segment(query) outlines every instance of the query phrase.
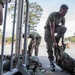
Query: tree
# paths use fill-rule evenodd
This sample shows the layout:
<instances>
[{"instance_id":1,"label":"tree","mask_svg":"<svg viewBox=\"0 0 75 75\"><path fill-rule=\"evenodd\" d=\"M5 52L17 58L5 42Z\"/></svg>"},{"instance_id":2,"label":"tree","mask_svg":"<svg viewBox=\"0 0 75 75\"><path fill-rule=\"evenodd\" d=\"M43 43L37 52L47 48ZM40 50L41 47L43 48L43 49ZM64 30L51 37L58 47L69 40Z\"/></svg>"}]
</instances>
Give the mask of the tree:
<instances>
[{"instance_id":1,"label":"tree","mask_svg":"<svg viewBox=\"0 0 75 75\"><path fill-rule=\"evenodd\" d=\"M0 28L0 40L2 37L2 30Z\"/></svg>"},{"instance_id":2,"label":"tree","mask_svg":"<svg viewBox=\"0 0 75 75\"><path fill-rule=\"evenodd\" d=\"M75 32L74 35L75 37Z\"/></svg>"},{"instance_id":3,"label":"tree","mask_svg":"<svg viewBox=\"0 0 75 75\"><path fill-rule=\"evenodd\" d=\"M37 24L41 21L40 20L42 13L41 13L43 10L40 5L38 5L35 1L34 3L30 3L30 7L31 11L30 9L29 20L29 24L31 29L34 30L35 28L36 26L37 28Z\"/></svg>"},{"instance_id":4,"label":"tree","mask_svg":"<svg viewBox=\"0 0 75 75\"><path fill-rule=\"evenodd\" d=\"M75 36L71 36L66 38L65 37L65 41L67 41L74 42L75 44Z\"/></svg>"},{"instance_id":5,"label":"tree","mask_svg":"<svg viewBox=\"0 0 75 75\"><path fill-rule=\"evenodd\" d=\"M35 30L35 29L40 21L40 20L42 13L43 10L40 5L39 5L35 2L31 2L33 3L29 3L29 23L28 28L29 26L29 30ZM13 13L10 12L12 12L14 9L14 2L15 4L14 0L12 0L9 8L8 9L9 13L12 13L11 14L11 17L13 17ZM24 17L23 23L25 23L26 11L26 4L24 2L24 14L23 19Z\"/></svg>"}]
</instances>

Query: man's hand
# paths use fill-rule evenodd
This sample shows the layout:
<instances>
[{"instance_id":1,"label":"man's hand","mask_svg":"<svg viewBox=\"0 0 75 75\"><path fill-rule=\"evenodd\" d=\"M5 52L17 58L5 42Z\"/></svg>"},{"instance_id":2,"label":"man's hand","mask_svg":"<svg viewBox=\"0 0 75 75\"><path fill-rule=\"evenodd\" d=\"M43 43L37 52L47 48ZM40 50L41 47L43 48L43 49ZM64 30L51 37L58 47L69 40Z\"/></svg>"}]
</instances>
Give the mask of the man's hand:
<instances>
[{"instance_id":1,"label":"man's hand","mask_svg":"<svg viewBox=\"0 0 75 75\"><path fill-rule=\"evenodd\" d=\"M57 48L57 43L55 42L53 43L54 49Z\"/></svg>"},{"instance_id":2,"label":"man's hand","mask_svg":"<svg viewBox=\"0 0 75 75\"><path fill-rule=\"evenodd\" d=\"M3 19L3 8L1 2L0 4L0 25L2 25Z\"/></svg>"},{"instance_id":3,"label":"man's hand","mask_svg":"<svg viewBox=\"0 0 75 75\"><path fill-rule=\"evenodd\" d=\"M62 46L64 43L64 41L61 41Z\"/></svg>"}]
</instances>

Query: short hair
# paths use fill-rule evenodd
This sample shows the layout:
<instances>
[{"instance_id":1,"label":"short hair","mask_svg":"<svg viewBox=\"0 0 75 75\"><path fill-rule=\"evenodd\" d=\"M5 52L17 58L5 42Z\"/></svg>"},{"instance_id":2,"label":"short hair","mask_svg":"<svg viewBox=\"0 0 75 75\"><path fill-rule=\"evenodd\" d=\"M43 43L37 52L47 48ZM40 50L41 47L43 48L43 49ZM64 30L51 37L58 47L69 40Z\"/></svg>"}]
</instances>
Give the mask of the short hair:
<instances>
[{"instance_id":1,"label":"short hair","mask_svg":"<svg viewBox=\"0 0 75 75\"><path fill-rule=\"evenodd\" d=\"M68 9L68 6L66 4L62 4L60 8L64 9Z\"/></svg>"}]
</instances>

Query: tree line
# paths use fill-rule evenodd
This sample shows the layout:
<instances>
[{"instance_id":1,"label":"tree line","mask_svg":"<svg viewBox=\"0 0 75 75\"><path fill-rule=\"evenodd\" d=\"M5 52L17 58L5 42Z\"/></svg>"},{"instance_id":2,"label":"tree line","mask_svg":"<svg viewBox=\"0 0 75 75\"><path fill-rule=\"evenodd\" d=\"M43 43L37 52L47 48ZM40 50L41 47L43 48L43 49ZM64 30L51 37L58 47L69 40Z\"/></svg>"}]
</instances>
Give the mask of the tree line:
<instances>
[{"instance_id":1,"label":"tree line","mask_svg":"<svg viewBox=\"0 0 75 75\"><path fill-rule=\"evenodd\" d=\"M65 37L65 41L69 41L73 43L75 43L75 36L71 36L66 38Z\"/></svg>"}]
</instances>

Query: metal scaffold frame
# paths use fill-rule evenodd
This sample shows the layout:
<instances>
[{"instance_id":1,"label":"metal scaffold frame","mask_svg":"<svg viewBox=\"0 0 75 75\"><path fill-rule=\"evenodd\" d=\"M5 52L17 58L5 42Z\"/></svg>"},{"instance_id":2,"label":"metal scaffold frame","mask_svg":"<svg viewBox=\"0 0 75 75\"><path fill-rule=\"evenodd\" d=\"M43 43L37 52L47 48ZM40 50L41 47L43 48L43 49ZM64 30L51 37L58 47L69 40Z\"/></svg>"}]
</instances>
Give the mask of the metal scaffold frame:
<instances>
[{"instance_id":1,"label":"metal scaffold frame","mask_svg":"<svg viewBox=\"0 0 75 75\"><path fill-rule=\"evenodd\" d=\"M0 70L0 75L12 75L19 71L24 75L31 75L27 69L26 68L26 60L27 56L26 58L27 50L27 39L28 25L29 10L29 1L27 0L15 0L14 13L13 21L12 34L12 38L11 49L11 53L10 57L11 55L10 67L10 71L8 71L4 73L3 70L3 64L4 50L4 43L6 30L7 14L8 4L8 0L6 0L5 9L4 19L3 22L4 22L3 25L3 33L2 42L1 55ZM22 41L21 43L22 37L22 27L23 21L24 7L24 3L26 3L26 17L25 24L25 28L24 35L25 33L24 40L24 48L23 46L24 50L23 59L23 63L20 63L20 59L21 45ZM18 7L17 18L17 22L16 33L16 37L15 50L15 54L18 59L18 61L16 67L17 68L13 68L13 54L14 40L15 25L16 14L17 4L18 2Z\"/></svg>"}]
</instances>

